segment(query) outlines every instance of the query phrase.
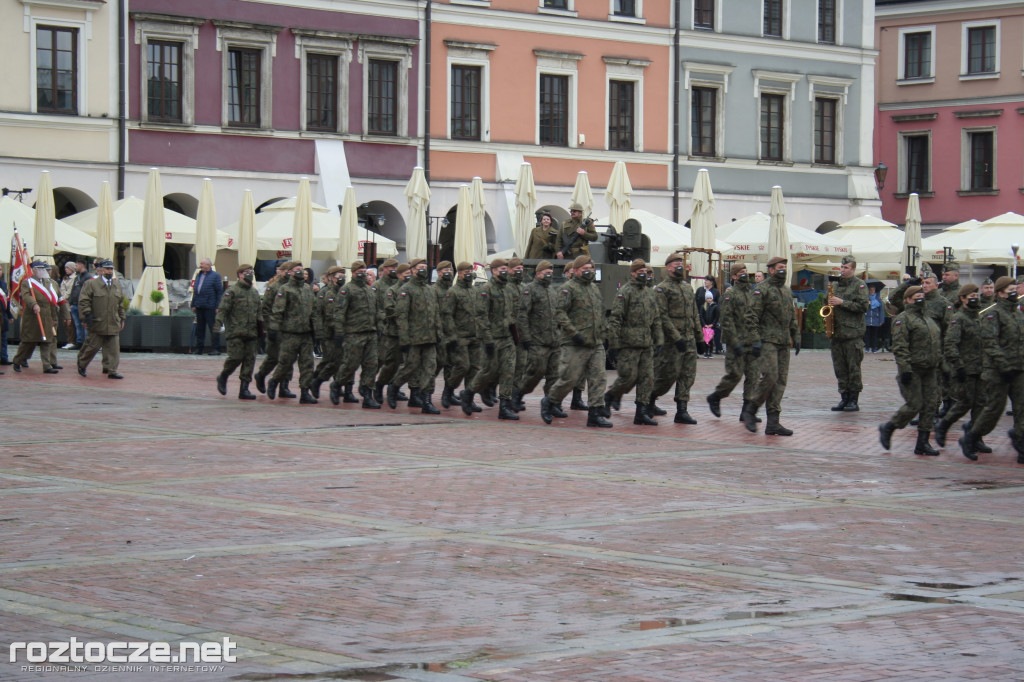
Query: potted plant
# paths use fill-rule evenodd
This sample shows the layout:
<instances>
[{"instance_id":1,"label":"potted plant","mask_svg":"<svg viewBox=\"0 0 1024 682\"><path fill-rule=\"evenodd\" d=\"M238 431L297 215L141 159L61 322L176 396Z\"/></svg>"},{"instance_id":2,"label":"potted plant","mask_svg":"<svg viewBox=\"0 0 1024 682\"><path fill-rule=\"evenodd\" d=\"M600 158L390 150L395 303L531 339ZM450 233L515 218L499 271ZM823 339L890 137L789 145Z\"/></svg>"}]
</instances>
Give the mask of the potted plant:
<instances>
[{"instance_id":1,"label":"potted plant","mask_svg":"<svg viewBox=\"0 0 1024 682\"><path fill-rule=\"evenodd\" d=\"M824 321L821 315L821 309L825 303L825 293L820 293L817 298L806 304L803 317L804 329L801 335L801 347L812 349L827 349L831 347L829 339L825 335Z\"/></svg>"},{"instance_id":2,"label":"potted plant","mask_svg":"<svg viewBox=\"0 0 1024 682\"><path fill-rule=\"evenodd\" d=\"M170 344L172 348L189 348L191 343L195 319L194 315L188 307L181 307L171 318Z\"/></svg>"},{"instance_id":3,"label":"potted plant","mask_svg":"<svg viewBox=\"0 0 1024 682\"><path fill-rule=\"evenodd\" d=\"M122 303L127 310L124 327L120 334L120 347L132 349L138 348L140 344L141 330L141 326L140 322L144 317L143 313L137 308L129 307L129 299L125 298Z\"/></svg>"},{"instance_id":4,"label":"potted plant","mask_svg":"<svg viewBox=\"0 0 1024 682\"><path fill-rule=\"evenodd\" d=\"M165 348L170 347L171 318L162 314L160 306L165 297L163 292L156 290L150 292L150 299L158 308L151 312L141 324L140 346L146 348Z\"/></svg>"}]
</instances>

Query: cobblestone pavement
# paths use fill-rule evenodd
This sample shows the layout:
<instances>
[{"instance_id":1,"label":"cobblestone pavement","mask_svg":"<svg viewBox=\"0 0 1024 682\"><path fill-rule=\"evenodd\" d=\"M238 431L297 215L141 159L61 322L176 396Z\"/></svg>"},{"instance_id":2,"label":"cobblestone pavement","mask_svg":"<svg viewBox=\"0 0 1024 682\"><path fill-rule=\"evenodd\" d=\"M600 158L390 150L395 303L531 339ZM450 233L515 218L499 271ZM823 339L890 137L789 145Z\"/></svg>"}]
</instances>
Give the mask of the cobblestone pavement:
<instances>
[{"instance_id":1,"label":"cobblestone pavement","mask_svg":"<svg viewBox=\"0 0 1024 682\"><path fill-rule=\"evenodd\" d=\"M0 377L4 445L0 451L0 679L356 680L795 680L956 679L1021 680L1024 676L1024 473L1005 435L1008 417L989 438L995 452L971 463L953 445L936 458L914 457L912 430L897 432L890 454L879 448L876 428L898 405L891 355L867 355L861 413L830 413L838 398L827 351L807 351L794 359L782 422L797 432L789 438L749 434L737 420L741 400L732 395L715 420L703 400L723 371L721 358L702 359L690 409L697 426L674 425L671 411L656 428L632 426L632 400L625 399L611 429L584 429L585 413L544 426L536 393L519 423L498 422L495 407L467 419L457 408L432 417L415 410L296 405L294 400L243 402L216 393L213 379L222 358L139 354L122 355L123 382L107 380L95 362L86 380L75 375L73 355L61 351L62 374L44 377L35 358L29 370ZM238 660L208 669L107 670L86 663L82 672L55 671L7 661L11 641L70 641L234 641Z\"/></svg>"}]
</instances>

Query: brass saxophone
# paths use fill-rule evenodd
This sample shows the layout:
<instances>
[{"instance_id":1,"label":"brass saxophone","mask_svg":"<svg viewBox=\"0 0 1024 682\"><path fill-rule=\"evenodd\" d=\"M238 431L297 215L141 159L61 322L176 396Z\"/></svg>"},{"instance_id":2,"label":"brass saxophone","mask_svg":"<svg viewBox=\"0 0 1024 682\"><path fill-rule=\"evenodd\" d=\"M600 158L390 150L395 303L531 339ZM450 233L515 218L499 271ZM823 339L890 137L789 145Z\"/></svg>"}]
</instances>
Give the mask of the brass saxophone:
<instances>
[{"instance_id":1,"label":"brass saxophone","mask_svg":"<svg viewBox=\"0 0 1024 682\"><path fill-rule=\"evenodd\" d=\"M819 313L823 319L826 337L831 338L834 332L834 313L833 306L827 303L834 296L833 283L829 282L827 287L825 304L820 308Z\"/></svg>"}]
</instances>

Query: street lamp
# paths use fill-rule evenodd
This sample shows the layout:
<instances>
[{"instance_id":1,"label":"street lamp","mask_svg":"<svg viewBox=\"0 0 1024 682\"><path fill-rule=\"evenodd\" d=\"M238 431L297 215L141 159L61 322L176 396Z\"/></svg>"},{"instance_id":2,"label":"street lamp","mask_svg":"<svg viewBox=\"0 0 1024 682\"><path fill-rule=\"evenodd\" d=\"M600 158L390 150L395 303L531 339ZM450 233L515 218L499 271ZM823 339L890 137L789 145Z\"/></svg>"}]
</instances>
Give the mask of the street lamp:
<instances>
[{"instance_id":1,"label":"street lamp","mask_svg":"<svg viewBox=\"0 0 1024 682\"><path fill-rule=\"evenodd\" d=\"M22 195L26 193L30 193L33 188L11 189L3 186L2 191L2 196L6 197L11 194L16 195L16 198L19 202L22 201Z\"/></svg>"},{"instance_id":2,"label":"street lamp","mask_svg":"<svg viewBox=\"0 0 1024 682\"><path fill-rule=\"evenodd\" d=\"M908 245L907 248L908 257L906 269L906 272L915 278L917 273L916 274L917 247L912 245Z\"/></svg>"},{"instance_id":3,"label":"street lamp","mask_svg":"<svg viewBox=\"0 0 1024 682\"><path fill-rule=\"evenodd\" d=\"M1018 243L1014 243L1010 246L1014 257L1013 272L1013 276L1016 280L1017 274L1017 267L1018 253L1020 246Z\"/></svg>"},{"instance_id":4,"label":"street lamp","mask_svg":"<svg viewBox=\"0 0 1024 682\"><path fill-rule=\"evenodd\" d=\"M887 165L880 161L874 170L874 175L876 183L876 187L879 191L883 189L888 170Z\"/></svg>"}]
</instances>

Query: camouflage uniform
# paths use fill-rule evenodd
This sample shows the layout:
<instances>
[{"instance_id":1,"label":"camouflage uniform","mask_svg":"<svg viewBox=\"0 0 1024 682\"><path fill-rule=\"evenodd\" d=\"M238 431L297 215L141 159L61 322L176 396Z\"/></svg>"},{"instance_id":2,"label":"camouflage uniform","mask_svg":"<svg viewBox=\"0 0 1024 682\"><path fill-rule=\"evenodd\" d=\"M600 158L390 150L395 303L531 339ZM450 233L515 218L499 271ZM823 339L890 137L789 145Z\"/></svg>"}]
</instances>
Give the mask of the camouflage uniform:
<instances>
[{"instance_id":1,"label":"camouflage uniform","mask_svg":"<svg viewBox=\"0 0 1024 682\"><path fill-rule=\"evenodd\" d=\"M399 386L407 382L412 390L419 390L428 396L434 392L436 371L436 345L443 335L442 324L437 295L426 279L415 275L398 291L395 303L395 318L398 329L400 349L408 347L403 364L392 383Z\"/></svg>"},{"instance_id":2,"label":"camouflage uniform","mask_svg":"<svg viewBox=\"0 0 1024 682\"><path fill-rule=\"evenodd\" d=\"M937 439L940 445L945 445L945 431L970 411L972 425L980 416L985 405L985 397L992 392L981 378L984 364L984 348L978 309L971 309L961 305L950 320L943 341L944 358L953 378L952 387L955 401L936 428Z\"/></svg>"},{"instance_id":3,"label":"camouflage uniform","mask_svg":"<svg viewBox=\"0 0 1024 682\"><path fill-rule=\"evenodd\" d=\"M325 381L336 374L338 368L342 361L342 350L331 341L337 333L334 326L332 311L336 302L336 298L340 285L334 281L333 277L329 277L328 281L316 295L312 316L315 338L320 342L322 353L322 359L316 368L314 375L314 381Z\"/></svg>"},{"instance_id":4,"label":"camouflage uniform","mask_svg":"<svg viewBox=\"0 0 1024 682\"><path fill-rule=\"evenodd\" d=\"M556 243L557 250L562 253L563 259L571 260L581 255L590 255L588 243L596 241L598 237L594 224L590 223L585 229L585 235L580 235L575 231L584 225L582 220L570 218L561 226Z\"/></svg>"},{"instance_id":5,"label":"camouflage uniform","mask_svg":"<svg viewBox=\"0 0 1024 682\"><path fill-rule=\"evenodd\" d=\"M395 297L397 293L405 283L401 278L396 277L393 282L389 277L382 287L380 281L377 282L379 327L381 334L378 358L379 372L377 383L378 387L392 383L402 362L402 357L399 347L398 329L394 314Z\"/></svg>"},{"instance_id":6,"label":"camouflage uniform","mask_svg":"<svg viewBox=\"0 0 1024 682\"><path fill-rule=\"evenodd\" d=\"M959 301L959 290L961 286L959 279L957 279L950 283L940 281L938 290L941 296L946 299L947 304L955 306Z\"/></svg>"},{"instance_id":7,"label":"camouflage uniform","mask_svg":"<svg viewBox=\"0 0 1024 682\"><path fill-rule=\"evenodd\" d=\"M653 384L653 362L654 348L664 346L663 327L657 300L652 292L646 288L646 283L631 277L620 289L613 304L608 323L608 347L618 351L617 366L617 378L607 393L617 402L623 395L636 386L636 405L648 405Z\"/></svg>"},{"instance_id":8,"label":"camouflage uniform","mask_svg":"<svg viewBox=\"0 0 1024 682\"><path fill-rule=\"evenodd\" d=\"M838 382L839 391L843 398L841 405L848 406L852 409L857 403L857 396L863 389L861 366L864 355L864 336L866 329L866 313L870 305L866 284L863 280L854 276L840 279L833 287L835 297L843 299L843 303L833 307L834 332L831 338L831 355L834 372Z\"/></svg>"},{"instance_id":9,"label":"camouflage uniform","mask_svg":"<svg viewBox=\"0 0 1024 682\"><path fill-rule=\"evenodd\" d=\"M675 384L674 399L685 413L685 404L689 401L691 388L695 380L697 363L697 344L703 341L702 328L695 302L695 295L691 287L683 278L667 275L655 288L656 298L663 321L663 327L666 344L656 363L652 401L665 394Z\"/></svg>"},{"instance_id":10,"label":"camouflage uniform","mask_svg":"<svg viewBox=\"0 0 1024 682\"><path fill-rule=\"evenodd\" d=\"M546 398L551 404L558 405L582 377L587 380L588 400L591 410L604 407L604 395L607 384L604 343L606 332L606 324L603 301L597 285L580 277L575 277L570 281L564 284L557 295L556 321L561 331L561 350L558 379L547 393Z\"/></svg>"},{"instance_id":11,"label":"camouflage uniform","mask_svg":"<svg viewBox=\"0 0 1024 682\"><path fill-rule=\"evenodd\" d=\"M246 385L251 382L255 361L261 305L260 295L255 287L242 281L238 281L227 290L222 297L216 318L215 327L224 326L227 350L227 358L224 363L221 374L225 378L241 365L239 377L241 382Z\"/></svg>"},{"instance_id":12,"label":"camouflage uniform","mask_svg":"<svg viewBox=\"0 0 1024 682\"><path fill-rule=\"evenodd\" d=\"M743 404L750 402L759 377L758 368L761 344L757 320L753 306L753 295L749 281L735 283L724 292L721 307L721 322L724 341L726 345L725 374L715 388L714 395L720 400L728 396L739 382L743 378Z\"/></svg>"},{"instance_id":13,"label":"camouflage uniform","mask_svg":"<svg viewBox=\"0 0 1024 682\"><path fill-rule=\"evenodd\" d=\"M560 343L559 331L555 319L555 312L557 303L556 292L550 285L550 280L536 278L523 288L518 309L518 326L524 345L528 345L528 360L526 369L519 381L519 387L522 394L528 394L534 390L542 378L545 379L544 391L546 394L558 377L558 366Z\"/></svg>"},{"instance_id":14,"label":"camouflage uniform","mask_svg":"<svg viewBox=\"0 0 1024 682\"><path fill-rule=\"evenodd\" d=\"M442 326L442 335L436 345L436 373L444 372L444 379L446 383L450 377L452 360L448 356L446 345L451 336L450 328L451 320L451 300L449 295L454 282L446 280L441 277L434 284L432 289L437 299L438 309Z\"/></svg>"},{"instance_id":15,"label":"camouflage uniform","mask_svg":"<svg viewBox=\"0 0 1024 682\"><path fill-rule=\"evenodd\" d=\"M449 312L451 320L449 341L455 341L455 346L449 355L452 363L450 375L446 375L446 384L456 388L466 379L468 385L481 368L480 358L481 346L477 331L479 323L477 312L476 295L472 282L460 278L449 291Z\"/></svg>"},{"instance_id":16,"label":"camouflage uniform","mask_svg":"<svg viewBox=\"0 0 1024 682\"><path fill-rule=\"evenodd\" d=\"M1016 301L996 296L995 303L980 313L981 333L984 344L984 379L989 390L984 410L979 417L971 426L970 432L975 439L982 438L994 429L1006 408L1007 397L1012 401L1013 417L1012 442L1018 453L1018 462L1023 464L1024 452L1024 316L1021 312Z\"/></svg>"},{"instance_id":17,"label":"camouflage uniform","mask_svg":"<svg viewBox=\"0 0 1024 682\"><path fill-rule=\"evenodd\" d=\"M281 277L272 278L268 283L263 295L260 314L260 318L267 326L267 332L280 331L277 322L273 321L272 311L279 289L291 280L290 273L285 272ZM278 364L280 352L280 339L278 335L271 338L269 334L265 346L266 356L255 377L257 384L261 392L266 391L262 383L264 378L273 372ZM287 383L292 377L292 368L289 366L283 383Z\"/></svg>"},{"instance_id":18,"label":"camouflage uniform","mask_svg":"<svg viewBox=\"0 0 1024 682\"><path fill-rule=\"evenodd\" d=\"M897 430L906 427L916 415L920 415L918 430L922 432L930 432L933 426L936 406L935 397L937 391L936 374L942 358L942 336L939 326L926 312L924 305L907 306L905 312L893 320L892 349L896 363L898 385L905 402L889 421Z\"/></svg>"},{"instance_id":19,"label":"camouflage uniform","mask_svg":"<svg viewBox=\"0 0 1024 682\"><path fill-rule=\"evenodd\" d=\"M508 287L512 290L514 302L512 317L512 324L516 325L516 330L519 337L519 342L515 344L516 361L512 383L514 387L519 388L523 377L526 371L529 358L529 354L522 342L523 338L521 330L518 326L518 310L522 300L522 295L525 288L522 274L515 273L510 270Z\"/></svg>"},{"instance_id":20,"label":"camouflage uniform","mask_svg":"<svg viewBox=\"0 0 1024 682\"><path fill-rule=\"evenodd\" d=\"M334 382L340 386L353 383L355 369L360 369L360 391L365 397L366 391L372 391L377 370L377 353L378 297L376 288L368 286L364 279L354 278L338 289L333 306L329 311L332 318L334 337L330 345L337 346L342 339L341 362L334 376Z\"/></svg>"},{"instance_id":21,"label":"camouflage uniform","mask_svg":"<svg viewBox=\"0 0 1024 682\"><path fill-rule=\"evenodd\" d=\"M511 400L515 380L516 356L515 347L510 328L516 321L516 310L517 302L515 290L509 285L494 275L477 293L477 331L480 342L484 348L484 356L481 368L466 387L473 393L480 393L491 388L497 382L499 389L499 397L503 400Z\"/></svg>"},{"instance_id":22,"label":"camouflage uniform","mask_svg":"<svg viewBox=\"0 0 1024 682\"><path fill-rule=\"evenodd\" d=\"M798 332L791 289L773 275L769 275L765 280L754 287L753 307L762 343L762 352L759 365L760 378L752 396L750 405L754 414L761 405L765 404L770 421L773 415L776 420L781 412L781 402L787 383L790 358L789 345L798 343Z\"/></svg>"},{"instance_id":23,"label":"camouflage uniform","mask_svg":"<svg viewBox=\"0 0 1024 682\"><path fill-rule=\"evenodd\" d=\"M299 385L301 389L310 389L313 378L313 352L312 315L314 295L311 287L303 281L292 278L279 288L276 294L271 313L270 324L271 329L277 327L281 336L278 363L273 375L273 380L280 384L286 381L291 372L293 363L298 360L300 376Z\"/></svg>"}]
</instances>

